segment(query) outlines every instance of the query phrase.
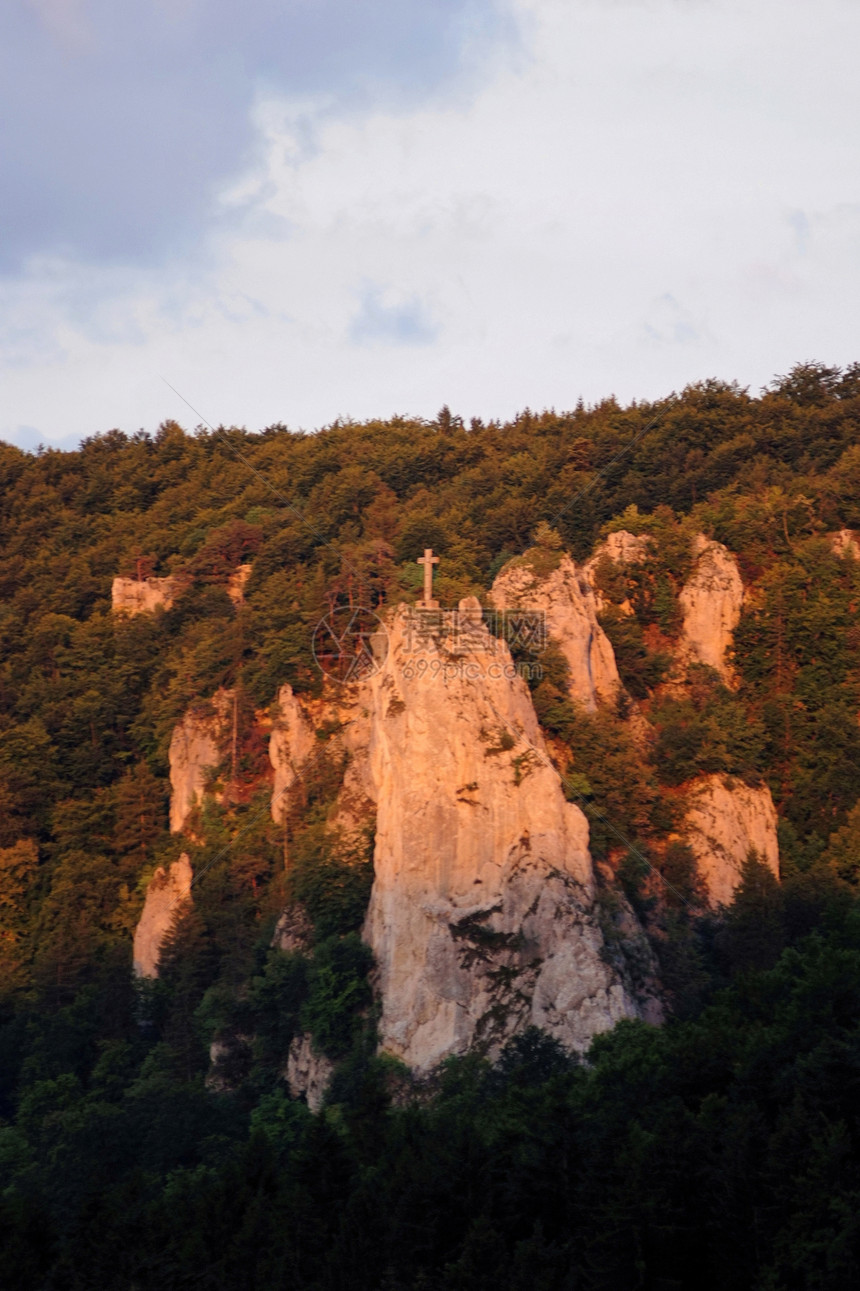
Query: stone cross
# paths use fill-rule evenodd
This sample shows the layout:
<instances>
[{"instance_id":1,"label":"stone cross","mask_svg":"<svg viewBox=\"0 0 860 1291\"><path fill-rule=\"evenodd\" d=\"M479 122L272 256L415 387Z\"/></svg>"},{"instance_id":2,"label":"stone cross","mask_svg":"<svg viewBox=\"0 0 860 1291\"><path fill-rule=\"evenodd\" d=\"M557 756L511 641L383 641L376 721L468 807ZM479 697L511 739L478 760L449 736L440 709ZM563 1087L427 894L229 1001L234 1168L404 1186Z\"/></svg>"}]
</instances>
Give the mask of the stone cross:
<instances>
[{"instance_id":1,"label":"stone cross","mask_svg":"<svg viewBox=\"0 0 860 1291\"><path fill-rule=\"evenodd\" d=\"M438 602L433 599L432 593L433 565L439 563L439 557L433 555L432 548L426 548L423 557L418 558L417 563L424 565L424 593L423 600L418 603L419 608L428 609L438 609Z\"/></svg>"}]
</instances>

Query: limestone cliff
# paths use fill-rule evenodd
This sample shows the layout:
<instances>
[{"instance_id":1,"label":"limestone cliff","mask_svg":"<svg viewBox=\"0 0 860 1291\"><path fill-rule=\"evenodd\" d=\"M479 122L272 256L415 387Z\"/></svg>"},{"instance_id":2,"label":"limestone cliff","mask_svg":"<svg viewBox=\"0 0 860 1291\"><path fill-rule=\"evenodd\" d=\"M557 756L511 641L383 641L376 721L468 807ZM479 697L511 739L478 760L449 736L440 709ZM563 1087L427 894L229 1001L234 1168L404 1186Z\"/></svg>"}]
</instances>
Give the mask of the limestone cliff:
<instances>
[{"instance_id":1,"label":"limestone cliff","mask_svg":"<svg viewBox=\"0 0 860 1291\"><path fill-rule=\"evenodd\" d=\"M689 789L690 798L686 819L688 841L696 858L698 871L705 884L710 904L716 906L729 903L740 880L742 866L753 848L778 878L779 868L776 812L769 789L765 786L754 788L719 775L710 775L693 782Z\"/></svg>"},{"instance_id":2,"label":"limestone cliff","mask_svg":"<svg viewBox=\"0 0 860 1291\"><path fill-rule=\"evenodd\" d=\"M287 796L302 768L317 747L314 729L308 716L289 684L285 684L279 690L275 713L275 718L269 742L269 755L274 774L271 811L273 820L278 823L283 822L287 806Z\"/></svg>"},{"instance_id":3,"label":"limestone cliff","mask_svg":"<svg viewBox=\"0 0 860 1291\"><path fill-rule=\"evenodd\" d=\"M402 607L391 625L389 653L381 670L365 685L370 717L370 774L378 807L373 889L364 933L377 959L382 1000L381 1033L383 1046L418 1071L427 1071L447 1056L480 1043L490 1050L530 1023L545 1029L569 1048L583 1050L594 1035L638 1009L618 973L607 964L594 906L595 894L585 816L565 799L558 775L548 759L527 687L515 673L509 651L477 622L467 641L448 632L444 616L413 614Z\"/></svg>"},{"instance_id":4,"label":"limestone cliff","mask_svg":"<svg viewBox=\"0 0 860 1291\"><path fill-rule=\"evenodd\" d=\"M273 770L272 817L278 823L283 823L288 807L291 791L305 771L319 759L345 763L344 779L329 824L349 834L365 826L375 813L367 759L370 737L366 690L360 686L335 686L321 700L299 699L288 685L283 685L279 692L269 744L269 757ZM318 738L317 732L325 736L324 740Z\"/></svg>"},{"instance_id":5,"label":"limestone cliff","mask_svg":"<svg viewBox=\"0 0 860 1291\"><path fill-rule=\"evenodd\" d=\"M683 614L683 628L679 656L681 664L702 663L714 668L726 682L732 682L733 674L727 655L733 645L733 633L740 619L744 590L736 558L723 545L700 534L695 539L695 567L680 593L679 598Z\"/></svg>"},{"instance_id":6,"label":"limestone cliff","mask_svg":"<svg viewBox=\"0 0 860 1291\"><path fill-rule=\"evenodd\" d=\"M112 611L131 616L140 613L151 612L160 607L166 609L170 609L180 590L179 581L171 577L159 578L138 579L115 577L112 583Z\"/></svg>"},{"instance_id":7,"label":"limestone cliff","mask_svg":"<svg viewBox=\"0 0 860 1291\"><path fill-rule=\"evenodd\" d=\"M228 732L233 699L232 691L219 690L209 705L202 705L188 711L181 722L174 729L169 748L169 761L171 786L170 829L175 833L183 830L195 806L202 801L207 776L222 760L225 740Z\"/></svg>"},{"instance_id":8,"label":"limestone cliff","mask_svg":"<svg viewBox=\"0 0 860 1291\"><path fill-rule=\"evenodd\" d=\"M578 572L570 557L564 553L556 568L545 574L538 574L528 555L507 564L495 579L489 598L492 606L500 610L527 609L544 613L547 633L560 647L569 665L571 697L591 708L595 708L598 700L610 702L616 698L620 684L612 646L597 621L598 607L593 586L583 573Z\"/></svg>"},{"instance_id":9,"label":"limestone cliff","mask_svg":"<svg viewBox=\"0 0 860 1291\"><path fill-rule=\"evenodd\" d=\"M167 871L162 867L157 868L148 886L143 911L134 935L133 952L133 964L135 975L142 977L157 977L159 958L163 941L191 899L192 869L188 855L183 853L178 860L172 863Z\"/></svg>"}]
</instances>

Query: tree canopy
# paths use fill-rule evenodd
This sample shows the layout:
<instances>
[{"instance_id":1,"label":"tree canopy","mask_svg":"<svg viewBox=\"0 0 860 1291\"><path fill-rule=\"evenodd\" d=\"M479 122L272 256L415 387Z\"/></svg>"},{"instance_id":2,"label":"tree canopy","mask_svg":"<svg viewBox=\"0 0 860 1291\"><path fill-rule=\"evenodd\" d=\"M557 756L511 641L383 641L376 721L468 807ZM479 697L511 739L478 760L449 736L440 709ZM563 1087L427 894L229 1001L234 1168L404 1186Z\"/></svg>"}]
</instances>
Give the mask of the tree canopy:
<instances>
[{"instance_id":1,"label":"tree canopy","mask_svg":"<svg viewBox=\"0 0 860 1291\"><path fill-rule=\"evenodd\" d=\"M435 421L339 422L316 433L228 428L94 435L74 453L0 446L0 1280L22 1287L436 1288L843 1287L858 1282L860 1002L860 564L832 535L860 527L860 369L805 363L756 396L734 385L708 380L661 401L520 414L510 423L463 421L444 408ZM315 623L335 604L382 606L420 595L418 556L429 545L443 557L434 584L442 605L486 592L501 566L536 543L549 560L563 548L582 561L609 530L651 534L650 558L633 569L602 568L603 618L626 690L617 708L586 714L568 700L564 658L550 648L532 685L537 715L566 766L569 790L590 817L592 854L616 882L600 889L607 930L621 890L650 931L671 1016L663 1028L623 1023L577 1062L537 1032L518 1037L494 1067L477 1054L453 1061L425 1085L376 1050L371 958L358 937L372 877L371 840L344 840L321 827L338 781L320 730L321 757L289 816L292 868L284 870L283 830L269 819L261 720L284 683L314 695L322 682L310 648ZM781 884L751 855L730 909L705 912L688 852L674 837L686 782L717 771L770 787L780 815ZM748 593L735 639L736 687L699 667L680 694L661 687L679 630L678 596L700 531L736 553ZM235 691L237 733L227 792L204 807L191 844L167 832L167 749L175 722L223 686ZM194 850L195 902L166 945L158 982L134 982L130 942L150 875L183 847ZM290 1098L283 1077L292 1040L307 1031L335 1070L321 1115ZM173 578L171 607L125 618L110 611L114 576ZM271 944L285 901L299 901L309 924L290 951ZM654 728L649 747L633 739L627 717L634 700ZM241 599L229 594L238 565L253 566ZM609 821L635 846L626 854Z\"/></svg>"}]
</instances>

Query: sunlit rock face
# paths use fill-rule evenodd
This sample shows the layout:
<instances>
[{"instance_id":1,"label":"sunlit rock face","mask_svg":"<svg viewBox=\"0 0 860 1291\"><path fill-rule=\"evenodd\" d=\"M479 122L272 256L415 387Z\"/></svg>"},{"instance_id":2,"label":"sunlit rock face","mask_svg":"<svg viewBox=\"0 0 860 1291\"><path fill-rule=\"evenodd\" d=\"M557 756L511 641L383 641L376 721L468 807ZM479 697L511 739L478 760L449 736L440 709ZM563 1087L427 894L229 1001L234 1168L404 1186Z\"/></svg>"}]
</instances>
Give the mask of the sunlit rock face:
<instances>
[{"instance_id":1,"label":"sunlit rock face","mask_svg":"<svg viewBox=\"0 0 860 1291\"><path fill-rule=\"evenodd\" d=\"M860 544L854 531L847 529L843 529L830 535L830 541L832 549L836 555L850 557L856 560L860 560Z\"/></svg>"},{"instance_id":2,"label":"sunlit rock face","mask_svg":"<svg viewBox=\"0 0 860 1291\"><path fill-rule=\"evenodd\" d=\"M594 886L586 820L578 808L566 801L558 775L549 762L528 689L515 673L508 649L485 631L474 602L463 605L475 618L472 632L449 635L443 620L438 631L422 630L433 618L401 608L391 625L386 662L366 686L370 720L369 767L377 809L374 883L364 934L376 956L382 1000L381 1035L383 1046L418 1071L427 1071L447 1056L480 1044L492 1053L508 1036L534 1023L574 1050L584 1050L593 1035L638 1010L617 972L602 959L603 939L594 913Z\"/></svg>"},{"instance_id":3,"label":"sunlit rock face","mask_svg":"<svg viewBox=\"0 0 860 1291\"><path fill-rule=\"evenodd\" d=\"M622 567L632 565L642 564L649 556L652 540L649 535L635 535L625 530L619 530L611 533L596 547L592 556L583 567L583 573L590 584L594 585L596 572L601 562L607 559L614 564Z\"/></svg>"},{"instance_id":4,"label":"sunlit rock face","mask_svg":"<svg viewBox=\"0 0 860 1291\"><path fill-rule=\"evenodd\" d=\"M343 781L328 824L350 835L367 826L375 814L367 755L370 739L368 699L364 685L341 685L332 687L321 700L300 699L287 684L279 690L269 745L269 757L273 770L272 815L274 822L283 823L289 808L291 792L301 778L312 773L316 765L325 760L345 763Z\"/></svg>"},{"instance_id":5,"label":"sunlit rock face","mask_svg":"<svg viewBox=\"0 0 860 1291\"><path fill-rule=\"evenodd\" d=\"M733 633L740 619L744 590L736 558L720 543L709 540L703 535L697 535L695 542L695 567L679 595L683 616L682 638L679 653L681 663L701 663L714 668L727 683L734 679L729 656L733 644Z\"/></svg>"},{"instance_id":6,"label":"sunlit rock face","mask_svg":"<svg viewBox=\"0 0 860 1291\"><path fill-rule=\"evenodd\" d=\"M305 764L318 748L313 725L301 703L288 683L279 689L272 730L269 742L269 755L274 774L271 812L274 822L282 823L287 808L288 794Z\"/></svg>"},{"instance_id":7,"label":"sunlit rock face","mask_svg":"<svg viewBox=\"0 0 860 1291\"><path fill-rule=\"evenodd\" d=\"M114 578L112 584L112 608L114 612L129 615L154 611L159 608L170 609L182 591L189 586L189 578L171 577L138 579L121 577ZM244 603L244 591L252 572L252 564L241 564L233 571L225 587L228 596L237 608Z\"/></svg>"},{"instance_id":8,"label":"sunlit rock face","mask_svg":"<svg viewBox=\"0 0 860 1291\"><path fill-rule=\"evenodd\" d=\"M505 566L496 577L489 598L492 606L500 610L524 609L544 613L547 633L559 646L569 664L571 697L593 710L599 700L613 702L618 692L620 683L612 647L597 620L598 605L593 587L583 572L578 571L570 557L564 553L555 569L546 574L536 573L527 556Z\"/></svg>"},{"instance_id":9,"label":"sunlit rock face","mask_svg":"<svg viewBox=\"0 0 860 1291\"><path fill-rule=\"evenodd\" d=\"M328 825L347 832L375 817L374 883L363 934L377 959L381 1045L419 1072L431 1071L445 1057L477 1047L493 1055L513 1033L537 1024L572 1050L585 1050L595 1034L641 1011L622 965L609 964L598 920L586 820L578 808L566 801L559 777L548 758L528 689L516 671L508 649L483 627L480 604L470 597L456 613L423 613L400 607L389 622L389 649L377 673L359 684L327 687L322 699L298 698L288 686L280 690L269 749L274 772L273 817L281 821L292 793L320 756L345 759L345 776ZM291 1057L295 1085L313 1098L305 1069L312 1055L302 1043ZM642 1006L648 1017L658 1014L653 999ZM285 917L282 935L295 945ZM637 953L648 958L644 940Z\"/></svg>"},{"instance_id":10,"label":"sunlit rock face","mask_svg":"<svg viewBox=\"0 0 860 1291\"><path fill-rule=\"evenodd\" d=\"M252 564L241 564L234 570L229 579L226 586L227 593L234 605L238 607L244 603L244 591L252 572Z\"/></svg>"},{"instance_id":11,"label":"sunlit rock face","mask_svg":"<svg viewBox=\"0 0 860 1291\"><path fill-rule=\"evenodd\" d=\"M599 580L598 575L603 562L608 561L619 567L641 564L648 558L652 541L649 535L636 535L624 530L610 533L605 540L597 546L592 557L583 565L583 573L590 586L594 589L595 605L598 613L606 608L606 600L597 585ZM633 615L634 610L629 600L624 599L616 608L627 616Z\"/></svg>"},{"instance_id":12,"label":"sunlit rock face","mask_svg":"<svg viewBox=\"0 0 860 1291\"><path fill-rule=\"evenodd\" d=\"M233 691L219 690L208 705L202 705L188 711L182 721L174 729L169 748L169 761L171 790L170 813L170 830L176 834L184 829L195 806L202 803L207 775L221 762L229 729L233 700Z\"/></svg>"},{"instance_id":13,"label":"sunlit rock face","mask_svg":"<svg viewBox=\"0 0 860 1291\"><path fill-rule=\"evenodd\" d=\"M598 560L604 554L617 565L633 565L643 563L649 556L652 540L650 536L645 534L636 535L625 530L611 532L596 549L591 561Z\"/></svg>"},{"instance_id":14,"label":"sunlit rock face","mask_svg":"<svg viewBox=\"0 0 860 1291\"><path fill-rule=\"evenodd\" d=\"M176 920L187 907L191 899L192 869L188 855L184 853L166 870L162 867L157 868L148 886L143 912L135 932L133 947L133 964L135 974L140 977L157 977L160 954L164 939L172 929Z\"/></svg>"},{"instance_id":15,"label":"sunlit rock face","mask_svg":"<svg viewBox=\"0 0 860 1291\"><path fill-rule=\"evenodd\" d=\"M711 775L695 780L689 788L689 805L686 817L687 837L695 857L699 874L705 885L709 902L713 907L730 903L740 880L742 867L752 849L779 877L779 857L777 835L777 816L770 791L766 786L754 788L720 775Z\"/></svg>"},{"instance_id":16,"label":"sunlit rock face","mask_svg":"<svg viewBox=\"0 0 860 1291\"><path fill-rule=\"evenodd\" d=\"M160 607L166 609L171 608L180 590L177 580L170 577L138 580L130 578L115 577L112 584L112 611L132 616L139 613L152 612Z\"/></svg>"}]
</instances>

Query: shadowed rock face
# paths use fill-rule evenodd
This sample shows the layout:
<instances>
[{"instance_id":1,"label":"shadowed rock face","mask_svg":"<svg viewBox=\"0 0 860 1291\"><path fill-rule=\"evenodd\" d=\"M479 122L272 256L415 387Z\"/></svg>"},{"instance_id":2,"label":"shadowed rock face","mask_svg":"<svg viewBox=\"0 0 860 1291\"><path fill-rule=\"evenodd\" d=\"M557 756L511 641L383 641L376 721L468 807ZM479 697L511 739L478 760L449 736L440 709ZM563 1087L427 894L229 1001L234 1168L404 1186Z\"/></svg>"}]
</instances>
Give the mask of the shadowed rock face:
<instances>
[{"instance_id":1,"label":"shadowed rock face","mask_svg":"<svg viewBox=\"0 0 860 1291\"><path fill-rule=\"evenodd\" d=\"M315 1051L310 1034L305 1033L294 1037L290 1047L285 1075L291 1095L295 1098L304 1096L310 1111L316 1113L322 1106L327 1088L334 1069L334 1064L326 1056Z\"/></svg>"},{"instance_id":2,"label":"shadowed rock face","mask_svg":"<svg viewBox=\"0 0 860 1291\"><path fill-rule=\"evenodd\" d=\"M769 789L765 786L754 788L719 775L701 777L689 786L690 802L686 818L688 840L696 859L698 871L706 886L709 902L713 907L730 902L740 881L742 867L752 848L779 878L779 865L776 812Z\"/></svg>"},{"instance_id":3,"label":"shadowed rock face","mask_svg":"<svg viewBox=\"0 0 860 1291\"><path fill-rule=\"evenodd\" d=\"M112 610L129 616L145 612L151 612L160 607L170 609L180 589L176 580L170 577L139 580L129 578L115 577L112 584Z\"/></svg>"},{"instance_id":4,"label":"shadowed rock face","mask_svg":"<svg viewBox=\"0 0 860 1291\"><path fill-rule=\"evenodd\" d=\"M167 871L162 866L156 870L148 887L143 911L135 932L133 948L133 963L135 975L142 977L157 977L160 952L164 939L171 930L177 917L181 915L191 899L192 870L189 858L184 852L178 860L172 863Z\"/></svg>"},{"instance_id":5,"label":"shadowed rock face","mask_svg":"<svg viewBox=\"0 0 860 1291\"><path fill-rule=\"evenodd\" d=\"M169 761L171 786L170 829L175 833L183 830L195 806L202 801L207 776L222 760L223 743L227 735L233 699L233 691L219 690L208 707L189 710L180 724L174 728L169 749Z\"/></svg>"},{"instance_id":6,"label":"shadowed rock face","mask_svg":"<svg viewBox=\"0 0 860 1291\"><path fill-rule=\"evenodd\" d=\"M492 1053L507 1037L531 1023L542 1027L571 1049L583 1050L593 1035L638 1010L617 973L602 958L603 941L594 913L594 888L586 820L578 808L565 800L559 777L548 760L527 687L514 671L509 651L478 625L467 643L439 633L420 643L415 631L422 617L401 609L392 625L388 659L367 687L371 719L370 770L378 809L374 884L364 933L377 958L382 999L381 1043L417 1071L429 1070L445 1057L482 1042Z\"/></svg>"},{"instance_id":7,"label":"shadowed rock face","mask_svg":"<svg viewBox=\"0 0 860 1291\"><path fill-rule=\"evenodd\" d=\"M727 683L733 680L733 672L726 655L733 645L733 633L740 619L744 590L736 558L722 544L709 540L703 535L697 535L695 542L696 563L691 576L680 592L679 599L683 613L683 631L680 653L681 663L702 663L714 668Z\"/></svg>"},{"instance_id":8,"label":"shadowed rock face","mask_svg":"<svg viewBox=\"0 0 860 1291\"><path fill-rule=\"evenodd\" d=\"M536 575L526 561L513 562L502 569L494 582L489 600L496 609L527 609L544 612L547 634L559 645L569 665L571 697L593 710L600 699L612 703L618 692L620 682L611 644L597 621L598 607L593 587L583 572L578 572L571 558L565 554L561 558L556 569L545 575Z\"/></svg>"}]
</instances>

